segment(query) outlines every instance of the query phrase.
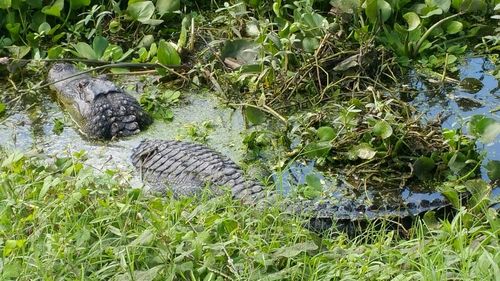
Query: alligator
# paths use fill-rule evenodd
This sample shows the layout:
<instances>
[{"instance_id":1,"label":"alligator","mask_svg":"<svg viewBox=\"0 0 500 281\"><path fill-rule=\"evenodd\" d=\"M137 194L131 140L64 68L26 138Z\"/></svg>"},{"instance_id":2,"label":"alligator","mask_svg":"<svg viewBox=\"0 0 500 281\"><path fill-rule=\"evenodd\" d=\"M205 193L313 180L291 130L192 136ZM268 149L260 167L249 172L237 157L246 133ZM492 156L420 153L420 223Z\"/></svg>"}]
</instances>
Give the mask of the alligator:
<instances>
[{"instance_id":1,"label":"alligator","mask_svg":"<svg viewBox=\"0 0 500 281\"><path fill-rule=\"evenodd\" d=\"M133 151L131 158L133 164L141 175L142 179L150 185L152 191L165 193L169 188L175 196L190 196L198 194L204 187L208 187L215 195L221 194L225 191L224 187L230 189L233 197L247 204L259 204L259 202L280 202L273 199L278 193L269 191L260 184L254 180L246 178L242 170L229 158L203 145L193 143L171 140L143 140ZM332 198L303 199L285 203L285 210L290 213L306 216L310 219L309 228L320 232L331 227L333 221L342 222L368 221L384 217L393 219L413 217L426 211L439 209L450 205L441 194L436 195L427 199L415 198L407 200L398 205L388 206L367 205L353 201L340 202Z\"/></svg>"},{"instance_id":2,"label":"alligator","mask_svg":"<svg viewBox=\"0 0 500 281\"><path fill-rule=\"evenodd\" d=\"M48 81L56 93L58 99L68 111L79 127L81 132L91 139L111 139L116 137L129 136L137 133L152 123L152 119L141 107L135 98L124 91L113 83L105 79L95 78L83 73L79 75L77 70L74 65L65 63L56 63L50 70L48 76Z\"/></svg>"}]
</instances>

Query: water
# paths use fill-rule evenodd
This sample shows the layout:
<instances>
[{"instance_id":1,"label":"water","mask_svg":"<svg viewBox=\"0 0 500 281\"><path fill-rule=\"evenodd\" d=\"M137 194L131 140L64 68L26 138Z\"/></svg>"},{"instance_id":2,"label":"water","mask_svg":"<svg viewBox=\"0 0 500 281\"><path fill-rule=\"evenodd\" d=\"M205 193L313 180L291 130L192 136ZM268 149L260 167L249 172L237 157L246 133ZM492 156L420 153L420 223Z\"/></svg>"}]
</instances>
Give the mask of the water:
<instances>
[{"instance_id":1,"label":"water","mask_svg":"<svg viewBox=\"0 0 500 281\"><path fill-rule=\"evenodd\" d=\"M412 103L420 112L424 113L425 119L431 119L440 114L447 117L443 121L442 126L445 128L460 128L473 115L480 114L500 120L499 114L495 111L499 111L500 101L500 81L489 73L496 68L489 60L479 57L472 57L467 59L463 65L459 67L459 77L460 81L472 78L477 79L482 85L479 89L472 91L463 88L458 85L454 85L445 87L438 87L425 82L416 75L410 76L410 87L416 90L419 94L414 97ZM486 156L485 163L490 160L500 160L500 139L498 138L491 143L487 144L477 143L478 149L486 151ZM483 179L488 180L489 179L483 166L481 170L481 175ZM467 131L465 125L463 130Z\"/></svg>"},{"instance_id":2,"label":"water","mask_svg":"<svg viewBox=\"0 0 500 281\"><path fill-rule=\"evenodd\" d=\"M9 111L6 117L0 120L0 147L25 151L33 150L48 155L64 155L82 150L86 151L88 158L86 164L100 171L108 169L118 170L134 174L129 158L132 150L144 138L190 140L189 127L198 127L203 131L207 123L211 129L207 129L206 145L228 156L237 163L241 162L246 152L242 144L245 124L241 110L224 107L214 95L209 93L183 93L185 98L179 105L174 107L174 119L171 123L157 120L147 130L135 136L108 142L88 141L77 132L72 122L53 99L48 91L43 91L32 101L23 100L23 104L18 111ZM459 79L474 78L481 82L482 86L472 92L464 89L457 85L442 87L437 87L426 82L415 75L410 75L409 87L418 93L412 97L412 102L424 115L426 119L430 119L441 113L445 113L448 117L443 121L443 127L456 128L472 115L483 114L498 119L498 114L493 111L498 110L500 96L498 80L487 72L495 67L483 58L469 58L460 69ZM360 205L412 206L425 200L432 202L443 200L443 196L436 192L418 190L409 188L380 191L353 187L341 178L331 178L316 170L313 162L303 163L291 163L289 169L274 175L277 188L287 194L291 193L298 185L306 185L305 179L307 175L318 177L325 187L322 195L336 202L348 200ZM487 160L499 160L500 143L498 139L491 144L478 144L478 149L487 151ZM53 132L57 120L64 120L64 130L58 135ZM483 178L487 179L486 171L482 168L481 173ZM140 181L136 178L132 185L141 185ZM493 193L498 197L500 189L495 189Z\"/></svg>"}]
</instances>

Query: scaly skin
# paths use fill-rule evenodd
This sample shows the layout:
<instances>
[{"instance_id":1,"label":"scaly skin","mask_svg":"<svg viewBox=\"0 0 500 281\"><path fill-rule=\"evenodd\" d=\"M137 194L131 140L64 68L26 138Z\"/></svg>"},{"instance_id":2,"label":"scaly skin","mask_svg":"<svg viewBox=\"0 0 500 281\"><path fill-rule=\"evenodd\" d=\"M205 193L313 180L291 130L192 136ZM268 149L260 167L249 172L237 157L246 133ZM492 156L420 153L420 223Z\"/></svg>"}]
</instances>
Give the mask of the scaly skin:
<instances>
[{"instance_id":1,"label":"scaly skin","mask_svg":"<svg viewBox=\"0 0 500 281\"><path fill-rule=\"evenodd\" d=\"M131 96L111 82L103 79L94 78L86 74L82 74L72 78L58 82L67 77L77 74L78 72L73 65L60 63L55 65L49 70L48 83L54 83L52 87L56 92L58 98L64 105L75 120L84 134L93 139L108 139L136 134L153 122L148 115L140 106L135 98Z\"/></svg>"},{"instance_id":2,"label":"scaly skin","mask_svg":"<svg viewBox=\"0 0 500 281\"><path fill-rule=\"evenodd\" d=\"M273 202L273 195L264 200L267 195L266 191L261 185L254 181L245 179L243 172L232 160L200 144L176 141L152 140L144 140L133 152L131 157L133 164L141 174L144 180L150 184L157 191L164 192L168 189L172 190L174 195L180 196L185 195L190 196L199 193L206 185L216 194L220 194L224 191L220 187L226 187L230 189L234 198L250 204L257 204L263 201ZM288 202L284 208L291 213L307 216L311 218L311 228L317 229L331 225L331 220L344 221L365 221L383 217L394 218L401 218L412 217L426 211L440 208L449 204L444 199L438 198L431 202L422 200L419 205L412 203L403 203L399 206L373 206L357 205L352 202L340 202L323 198L318 200L303 200L299 202Z\"/></svg>"}]
</instances>

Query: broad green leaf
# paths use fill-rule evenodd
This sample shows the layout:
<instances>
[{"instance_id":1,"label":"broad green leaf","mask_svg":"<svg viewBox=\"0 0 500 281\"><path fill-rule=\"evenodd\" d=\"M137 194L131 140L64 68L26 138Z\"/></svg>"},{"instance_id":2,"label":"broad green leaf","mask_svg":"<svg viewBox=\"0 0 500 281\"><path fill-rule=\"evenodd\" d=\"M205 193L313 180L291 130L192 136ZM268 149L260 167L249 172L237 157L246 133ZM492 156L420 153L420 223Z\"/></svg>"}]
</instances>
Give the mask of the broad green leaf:
<instances>
[{"instance_id":1,"label":"broad green leaf","mask_svg":"<svg viewBox=\"0 0 500 281\"><path fill-rule=\"evenodd\" d=\"M463 24L459 21L453 21L449 23L446 28L446 32L449 34L455 34L463 30Z\"/></svg>"},{"instance_id":2,"label":"broad green leaf","mask_svg":"<svg viewBox=\"0 0 500 281\"><path fill-rule=\"evenodd\" d=\"M93 49L97 58L101 58L103 55L105 51L108 46L108 42L106 38L103 37L98 35L98 36L95 37L93 41Z\"/></svg>"},{"instance_id":3,"label":"broad green leaf","mask_svg":"<svg viewBox=\"0 0 500 281\"><path fill-rule=\"evenodd\" d=\"M355 147L356 154L360 159L364 159L367 160L371 159L376 155L376 151L372 148L370 144L366 143L361 143Z\"/></svg>"},{"instance_id":4,"label":"broad green leaf","mask_svg":"<svg viewBox=\"0 0 500 281\"><path fill-rule=\"evenodd\" d=\"M312 241L308 241L306 242L293 244L292 246L280 248L273 254L275 257L279 257L292 258L304 252L317 250L318 246Z\"/></svg>"},{"instance_id":5,"label":"broad green leaf","mask_svg":"<svg viewBox=\"0 0 500 281\"><path fill-rule=\"evenodd\" d=\"M409 12L405 14L404 13L403 17L406 21L408 24L408 31L411 31L417 28L420 24L420 18L416 13L412 12Z\"/></svg>"},{"instance_id":6,"label":"broad green leaf","mask_svg":"<svg viewBox=\"0 0 500 281\"><path fill-rule=\"evenodd\" d=\"M15 46L10 46L6 47L9 51L12 57L18 59L25 57L31 50L32 49L28 46L17 46L13 45Z\"/></svg>"},{"instance_id":7,"label":"broad green leaf","mask_svg":"<svg viewBox=\"0 0 500 281\"><path fill-rule=\"evenodd\" d=\"M439 186L438 186L439 193L440 191L452 205L453 207L458 208L459 208L461 204L460 200L460 196L458 192L450 183Z\"/></svg>"},{"instance_id":8,"label":"broad green leaf","mask_svg":"<svg viewBox=\"0 0 500 281\"><path fill-rule=\"evenodd\" d=\"M375 23L379 19L379 15L380 15L380 19L382 23L389 19L392 13L392 9L389 3L384 0L367 0L366 5L365 12L370 21L370 22Z\"/></svg>"},{"instance_id":9,"label":"broad green leaf","mask_svg":"<svg viewBox=\"0 0 500 281\"><path fill-rule=\"evenodd\" d=\"M314 53L315 51L319 46L319 41L317 38L313 37L306 37L302 39L302 44L304 51L306 51L308 53Z\"/></svg>"},{"instance_id":10,"label":"broad green leaf","mask_svg":"<svg viewBox=\"0 0 500 281\"><path fill-rule=\"evenodd\" d=\"M154 4L150 1L144 1L142 2L138 2L129 4L127 8L127 12L129 16L133 19L137 21L144 22L148 20L153 16L155 9L155 8Z\"/></svg>"},{"instance_id":11,"label":"broad green leaf","mask_svg":"<svg viewBox=\"0 0 500 281\"><path fill-rule=\"evenodd\" d=\"M131 281L136 280L147 281L151 281L156 280L161 271L164 267L164 265L159 265L154 267L153 267L146 270L135 270L134 269L132 273L129 273L129 272L117 275L116 276L113 280L118 281Z\"/></svg>"},{"instance_id":12,"label":"broad green leaf","mask_svg":"<svg viewBox=\"0 0 500 281\"><path fill-rule=\"evenodd\" d=\"M167 13L171 13L180 9L180 0L157 0L156 4L156 8L158 12L159 15L161 16Z\"/></svg>"},{"instance_id":13,"label":"broad green leaf","mask_svg":"<svg viewBox=\"0 0 500 281\"><path fill-rule=\"evenodd\" d=\"M446 13L448 12L451 5L451 0L431 0L429 1L431 5L432 6L436 6L440 8L444 13Z\"/></svg>"},{"instance_id":14,"label":"broad green leaf","mask_svg":"<svg viewBox=\"0 0 500 281\"><path fill-rule=\"evenodd\" d=\"M487 171L487 174L490 180L492 181L496 181L500 179L500 161L498 160L490 160L486 165L485 167Z\"/></svg>"},{"instance_id":15,"label":"broad green leaf","mask_svg":"<svg viewBox=\"0 0 500 281\"><path fill-rule=\"evenodd\" d=\"M58 17L62 16L61 15L61 11L63 10L64 6L64 0L56 0L53 5L49 6L46 6L42 8L42 13L53 16Z\"/></svg>"},{"instance_id":16,"label":"broad green leaf","mask_svg":"<svg viewBox=\"0 0 500 281\"><path fill-rule=\"evenodd\" d=\"M43 22L43 23L39 25L38 29L38 33L42 33L46 34L51 30L51 26L47 22Z\"/></svg>"},{"instance_id":17,"label":"broad green leaf","mask_svg":"<svg viewBox=\"0 0 500 281\"><path fill-rule=\"evenodd\" d=\"M323 126L323 127L318 128L316 134L320 141L329 141L333 140L336 134L334 129L331 127L327 126Z\"/></svg>"},{"instance_id":18,"label":"broad green leaf","mask_svg":"<svg viewBox=\"0 0 500 281\"><path fill-rule=\"evenodd\" d=\"M448 166L450 169L452 171L457 174L458 173L467 165L466 162L467 158L466 157L463 153L459 152L455 152L448 162Z\"/></svg>"},{"instance_id":19,"label":"broad green leaf","mask_svg":"<svg viewBox=\"0 0 500 281\"><path fill-rule=\"evenodd\" d=\"M463 0L460 7L460 11L471 13L477 13L475 12L481 13L485 13L487 8L487 5L485 1L483 0Z\"/></svg>"},{"instance_id":20,"label":"broad green leaf","mask_svg":"<svg viewBox=\"0 0 500 281\"><path fill-rule=\"evenodd\" d=\"M439 15L443 14L443 12L441 8L425 7L426 8L422 9L422 13L420 14L421 18L428 18L435 15Z\"/></svg>"},{"instance_id":21,"label":"broad green leaf","mask_svg":"<svg viewBox=\"0 0 500 281\"><path fill-rule=\"evenodd\" d=\"M247 119L250 123L258 125L264 122L266 118L265 113L261 110L257 108L248 106L245 109L245 115Z\"/></svg>"},{"instance_id":22,"label":"broad green leaf","mask_svg":"<svg viewBox=\"0 0 500 281\"><path fill-rule=\"evenodd\" d=\"M484 143L489 143L495 140L500 133L500 122L496 121L495 119L491 118L481 115L474 115L469 122L469 130L471 134L477 137Z\"/></svg>"},{"instance_id":23,"label":"broad green leaf","mask_svg":"<svg viewBox=\"0 0 500 281\"><path fill-rule=\"evenodd\" d=\"M381 120L382 121L378 121L373 128L373 133L377 136L381 137L383 139L389 138L392 135L393 131L391 126L387 121Z\"/></svg>"},{"instance_id":24,"label":"broad green leaf","mask_svg":"<svg viewBox=\"0 0 500 281\"><path fill-rule=\"evenodd\" d=\"M143 246L147 245L153 240L155 236L153 232L149 229L146 229L135 239L128 245L133 246Z\"/></svg>"},{"instance_id":25,"label":"broad green leaf","mask_svg":"<svg viewBox=\"0 0 500 281\"><path fill-rule=\"evenodd\" d=\"M304 154L310 157L325 157L329 152L332 146L331 146L330 142L321 141L319 142L313 142L308 144L304 149Z\"/></svg>"},{"instance_id":26,"label":"broad green leaf","mask_svg":"<svg viewBox=\"0 0 500 281\"><path fill-rule=\"evenodd\" d=\"M78 56L83 58L95 60L98 59L98 58L95 52L92 48L91 46L84 42L79 42L74 46Z\"/></svg>"},{"instance_id":27,"label":"broad green leaf","mask_svg":"<svg viewBox=\"0 0 500 281\"><path fill-rule=\"evenodd\" d=\"M77 9L81 7L89 6L91 1L92 0L70 0L71 5L72 9Z\"/></svg>"},{"instance_id":28,"label":"broad green leaf","mask_svg":"<svg viewBox=\"0 0 500 281\"><path fill-rule=\"evenodd\" d=\"M378 0L377 3L379 11L381 16L382 22L383 22L387 21L390 17L392 13L392 9L390 4L387 2L383 0Z\"/></svg>"},{"instance_id":29,"label":"broad green leaf","mask_svg":"<svg viewBox=\"0 0 500 281\"><path fill-rule=\"evenodd\" d=\"M163 40L162 39L159 43L157 56L158 60L161 64L168 65L180 65L181 63L181 59L179 55L175 49L170 43Z\"/></svg>"},{"instance_id":30,"label":"broad green leaf","mask_svg":"<svg viewBox=\"0 0 500 281\"><path fill-rule=\"evenodd\" d=\"M421 180L427 180L431 178L433 170L434 170L435 164L434 160L428 157L422 156L417 159L413 165L413 171L416 176Z\"/></svg>"},{"instance_id":31,"label":"broad green leaf","mask_svg":"<svg viewBox=\"0 0 500 281\"><path fill-rule=\"evenodd\" d=\"M48 58L51 59L55 59L60 58L63 51L64 50L62 46L56 45L58 46L51 47L48 51Z\"/></svg>"},{"instance_id":32,"label":"broad green leaf","mask_svg":"<svg viewBox=\"0 0 500 281\"><path fill-rule=\"evenodd\" d=\"M11 4L11 0L0 0L0 9L6 9L10 8L12 3Z\"/></svg>"}]
</instances>

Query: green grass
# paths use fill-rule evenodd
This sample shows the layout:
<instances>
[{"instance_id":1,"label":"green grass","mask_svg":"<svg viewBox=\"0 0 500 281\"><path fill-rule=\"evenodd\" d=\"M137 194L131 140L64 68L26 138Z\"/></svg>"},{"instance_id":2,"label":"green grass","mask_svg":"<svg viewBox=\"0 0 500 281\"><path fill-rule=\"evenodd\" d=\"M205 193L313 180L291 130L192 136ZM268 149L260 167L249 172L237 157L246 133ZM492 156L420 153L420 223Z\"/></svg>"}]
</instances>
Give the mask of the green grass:
<instances>
[{"instance_id":1,"label":"green grass","mask_svg":"<svg viewBox=\"0 0 500 281\"><path fill-rule=\"evenodd\" d=\"M370 228L358 237L349 238L343 233L321 236L304 229L302 219L282 214L277 207L261 210L242 205L226 196L215 198L208 197L175 199L154 197L142 194L140 190L130 188L123 173L109 171L99 174L84 166L78 156L61 159L43 158L12 153L1 154L0 181L0 280L7 280L432 280L500 280L500 255L498 239L500 224L497 213L490 209L474 216L473 223L468 223L471 213L464 208L449 222L441 222L430 228L421 221L416 224L409 239L402 239L390 231L380 231Z\"/></svg>"}]
</instances>

